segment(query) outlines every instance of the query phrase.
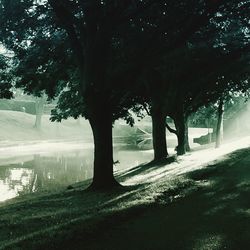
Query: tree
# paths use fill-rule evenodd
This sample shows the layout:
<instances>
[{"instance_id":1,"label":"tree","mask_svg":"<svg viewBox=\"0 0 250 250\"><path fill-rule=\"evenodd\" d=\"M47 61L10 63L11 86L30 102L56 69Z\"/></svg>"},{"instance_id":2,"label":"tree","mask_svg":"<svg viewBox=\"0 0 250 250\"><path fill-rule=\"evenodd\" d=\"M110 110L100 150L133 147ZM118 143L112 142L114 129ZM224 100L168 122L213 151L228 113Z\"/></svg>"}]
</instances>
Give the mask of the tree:
<instances>
[{"instance_id":1,"label":"tree","mask_svg":"<svg viewBox=\"0 0 250 250\"><path fill-rule=\"evenodd\" d=\"M213 127L213 133L208 129L209 134L207 135L207 139L202 141L203 144L214 142L218 141L217 145L221 143L221 138L217 138L216 134L218 134L220 130L216 127L219 126L224 127L222 132L224 135L224 128L226 128L227 136L233 137L238 136L240 129L240 125L238 121L239 117L239 113L246 108L247 104L247 100L249 99L249 89L245 92L239 91L229 91L223 94L217 101L208 103L204 106L201 107L193 114L191 119L193 124L196 126L202 127L205 126L209 128ZM218 116L219 111L220 109L220 114L223 114L223 119L222 117ZM221 123L222 119L224 124ZM232 124L234 129L232 130ZM231 135L232 132L234 133Z\"/></svg>"},{"instance_id":2,"label":"tree","mask_svg":"<svg viewBox=\"0 0 250 250\"><path fill-rule=\"evenodd\" d=\"M153 143L155 155L155 160L159 160L167 156L167 152L165 134L165 118L168 113L174 113L178 129L179 140L181 146L187 139L187 126L185 126L187 117L183 117L183 103L179 102L180 93L176 93L180 90L188 88L190 83L186 81L178 84L171 82L173 77L175 78L179 71L173 72L171 69L176 61L175 54L178 54L178 50L188 44L192 45L198 36L202 36L203 44L207 35L212 33L216 33L220 26L225 26L228 21L228 12L231 15L238 15L239 6L238 5L239 1L200 1L199 3L191 1L169 1L160 4L147 13L140 19L133 19L130 31L131 36L125 42L130 43L131 48L134 48L131 61L137 61L136 66L138 70L144 77L146 93L146 101L149 105L149 113L152 117L153 127ZM161 65L167 63L163 61L164 56L168 60L167 65L164 69L168 74L163 71ZM245 9L240 16L241 20L246 17ZM180 147L179 154L183 154L186 150ZM179 103L172 103L177 99ZM182 102L186 102L184 96Z\"/></svg>"},{"instance_id":3,"label":"tree","mask_svg":"<svg viewBox=\"0 0 250 250\"><path fill-rule=\"evenodd\" d=\"M76 109L69 102L66 114L60 116L56 113L56 119L66 118L67 115L78 116L83 114L89 121L94 135L95 151L93 188L105 188L117 185L113 175L112 122L122 115L129 118L126 105L131 101L127 96L128 91L125 84L117 82L112 69L114 61L111 53L114 46L115 32L120 24L128 22L131 16L137 15L153 1L145 1L133 4L133 1L92 2L52 1L37 3L26 1L2 1L1 10L1 20L2 28L1 32L3 43L14 52L19 61L17 69L17 73L21 78L18 84L23 85L26 91L30 93L46 90L47 94L52 97L64 90L60 99L59 107L65 110L65 101L77 97L74 101L81 105Z\"/></svg>"},{"instance_id":4,"label":"tree","mask_svg":"<svg viewBox=\"0 0 250 250\"><path fill-rule=\"evenodd\" d=\"M154 1L112 1L74 2L66 1L62 2L49 0L50 5L55 13L58 21L68 35L80 74L80 92L85 104L85 111L93 132L95 145L95 153L93 187L111 186L116 184L113 175L112 126L114 114L117 109L117 104L113 99L117 99L115 89L123 99L127 92L123 93L119 89L124 89L123 86L119 86L117 82L113 82L110 76L110 70L108 65L112 64L112 44L115 40L117 36L116 32L123 24L130 23L130 19L137 15L146 8L154 3Z\"/></svg>"},{"instance_id":5,"label":"tree","mask_svg":"<svg viewBox=\"0 0 250 250\"><path fill-rule=\"evenodd\" d=\"M191 53L192 58L188 55L188 60L189 66L184 69L178 63L179 72L176 83L177 87L179 82L185 81L189 83L186 88L184 87L178 89L177 94L173 99L174 103L172 111L168 114L174 119L176 126L176 131L173 131L177 134L178 142L177 154L184 154L188 148L187 127L186 123L188 118L192 113L197 111L202 106L220 100L222 100L222 96L229 95L226 93L237 91L246 91L246 87L248 79L247 73L250 69L246 69L247 62L241 59L241 55L240 51L232 51L229 53L223 53L216 49L212 48L208 49L203 47L202 51L198 50ZM219 124L218 130L221 126L222 105L219 105ZM191 74L196 71L200 73Z\"/></svg>"},{"instance_id":6,"label":"tree","mask_svg":"<svg viewBox=\"0 0 250 250\"><path fill-rule=\"evenodd\" d=\"M4 98L9 99L13 97L13 94L11 90L12 86L11 75L11 73L9 69L10 59L2 54L0 54L0 98Z\"/></svg>"},{"instance_id":7,"label":"tree","mask_svg":"<svg viewBox=\"0 0 250 250\"><path fill-rule=\"evenodd\" d=\"M195 111L201 106L212 101L218 100L223 93L236 88L245 88L244 83L247 79L247 72L246 68L248 64L248 60L242 60L242 56L247 57L246 53L249 48L249 32L246 21L246 12L244 11L238 16L238 9L244 6L244 10L249 8L249 3L243 3L239 5L229 4L224 6L220 6L219 10L206 26L201 27L200 31L195 33L188 41L186 48L178 50L172 57L168 55L166 59L167 63L164 64L165 74L165 79L173 82L169 83L176 86L175 91L170 91L175 94L169 97L173 100L170 104L171 107L169 115L174 119L177 130L169 129L177 135L179 143L177 150L177 154L184 154L187 149L189 149L187 135L187 119L190 114ZM170 67L174 69L168 72ZM223 82L220 78L225 78ZM206 75L206 81L203 80Z\"/></svg>"},{"instance_id":8,"label":"tree","mask_svg":"<svg viewBox=\"0 0 250 250\"><path fill-rule=\"evenodd\" d=\"M167 114L166 110L169 105L167 96L177 89L163 79L157 68L162 61L162 54L167 55L186 44L194 34L198 33L212 21L218 10L224 11L235 7L235 1L220 0L216 1L154 1L150 0L138 1L88 1L52 0L37 2L32 0L18 1L13 1L2 0L0 8L1 38L6 47L13 51L18 61L17 74L20 78L18 84L24 87L27 92L39 93L45 90L49 97L60 95L58 109L54 113L54 119L60 120L69 116L77 117L81 115L89 120L94 135L95 151L93 188L107 188L117 185L113 175L112 125L115 119L123 116L130 122L129 109L145 98L152 108L153 119L155 156L156 160L166 157L165 121L163 117ZM157 85L152 79L157 74ZM141 95L139 90L144 82Z\"/></svg>"},{"instance_id":9,"label":"tree","mask_svg":"<svg viewBox=\"0 0 250 250\"><path fill-rule=\"evenodd\" d=\"M223 121L224 105L224 101L222 96L219 101L218 112L218 120L216 128L216 146L214 147L218 148L220 147L222 138L223 138Z\"/></svg>"}]
</instances>

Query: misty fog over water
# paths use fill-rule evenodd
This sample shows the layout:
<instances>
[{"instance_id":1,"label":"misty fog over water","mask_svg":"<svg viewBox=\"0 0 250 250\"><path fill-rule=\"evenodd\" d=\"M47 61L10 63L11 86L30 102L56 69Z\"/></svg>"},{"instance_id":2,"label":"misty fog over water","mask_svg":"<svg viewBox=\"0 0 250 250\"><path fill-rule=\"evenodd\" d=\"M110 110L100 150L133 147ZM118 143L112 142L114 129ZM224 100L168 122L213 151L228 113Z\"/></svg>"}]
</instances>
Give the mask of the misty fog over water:
<instances>
[{"instance_id":1,"label":"misty fog over water","mask_svg":"<svg viewBox=\"0 0 250 250\"><path fill-rule=\"evenodd\" d=\"M40 191L52 191L61 188L65 188L69 185L92 178L93 172L93 148L86 148L82 150L78 149L70 149L66 151L56 152L55 150L28 155L3 159L0 162L0 202L25 194ZM115 170L119 170L138 165L142 163L150 161L152 157L152 151L143 151L128 149L130 148L124 149L117 145L114 150L114 159L120 161L115 164ZM66 143L64 147L68 147Z\"/></svg>"}]
</instances>

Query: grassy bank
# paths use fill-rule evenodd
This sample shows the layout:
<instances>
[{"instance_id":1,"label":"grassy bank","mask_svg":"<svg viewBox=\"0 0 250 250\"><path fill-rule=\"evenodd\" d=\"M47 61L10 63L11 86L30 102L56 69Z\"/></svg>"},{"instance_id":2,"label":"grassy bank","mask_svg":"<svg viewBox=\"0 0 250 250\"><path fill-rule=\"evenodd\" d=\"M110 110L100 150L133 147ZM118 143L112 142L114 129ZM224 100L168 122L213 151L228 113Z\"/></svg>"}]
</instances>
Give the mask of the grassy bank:
<instances>
[{"instance_id":1,"label":"grassy bank","mask_svg":"<svg viewBox=\"0 0 250 250\"><path fill-rule=\"evenodd\" d=\"M173 175L166 173L166 164L140 166L117 174L119 181L128 186L106 193L94 193L83 190L89 183L82 183L75 185L73 189L65 190L51 194L34 194L7 202L1 205L0 212L0 249L248 249L243 246L249 246L250 233L249 210L250 175L249 162L250 149L242 149L224 157L215 162L201 166L193 167L181 172L182 162L173 162L170 167L174 164L177 171ZM136 183L134 179L138 179L137 184L129 186L130 182Z\"/></svg>"},{"instance_id":2,"label":"grassy bank","mask_svg":"<svg viewBox=\"0 0 250 250\"><path fill-rule=\"evenodd\" d=\"M49 115L44 115L42 118L42 126L41 130L34 129L35 119L35 115L14 111L6 111L0 110L0 141L25 141L38 140L73 139L82 139L90 136L90 129L87 122L83 118L80 123L73 119L69 119L60 123L54 122L49 121Z\"/></svg>"}]
</instances>

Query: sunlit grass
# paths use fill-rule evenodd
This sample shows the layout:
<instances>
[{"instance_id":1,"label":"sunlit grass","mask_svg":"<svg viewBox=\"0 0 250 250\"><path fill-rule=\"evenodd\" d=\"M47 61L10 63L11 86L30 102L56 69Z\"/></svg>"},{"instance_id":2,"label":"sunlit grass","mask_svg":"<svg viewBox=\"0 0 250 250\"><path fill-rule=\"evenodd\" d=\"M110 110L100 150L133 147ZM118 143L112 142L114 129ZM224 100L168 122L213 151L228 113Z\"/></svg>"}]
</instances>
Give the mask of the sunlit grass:
<instances>
[{"instance_id":1,"label":"sunlit grass","mask_svg":"<svg viewBox=\"0 0 250 250\"><path fill-rule=\"evenodd\" d=\"M226 162L232 166L231 162L236 163L239 159L236 153L228 156L223 155L231 152L237 147L247 147L249 142L246 138L235 145L226 145L220 149L207 149L195 152L166 165L150 165L144 169L138 169L117 172L117 178L121 180L125 187L109 192L91 192L83 190L89 183L79 183L69 190L62 189L61 191L50 193L40 193L24 196L7 202L1 205L0 214L0 249L24 246L29 250L33 246L43 246L43 244L50 244L56 238L61 241L77 232L88 235L97 231L100 223L104 225L117 225L114 221L122 218L126 221L138 216L146 211L151 207L162 209L171 209L170 204L188 203L180 209L185 211L185 206L192 206L192 202L199 202L200 197L193 196L207 190L203 197L207 203L208 209L202 211L202 216L209 217L224 214L229 202L241 199L241 192L249 191L249 183L243 179L235 187L235 194L230 190L231 186L230 179L213 178L219 174L217 165ZM193 249L198 249L202 244L210 249L216 249L224 243L224 236L220 234L210 234L198 238ZM243 207L239 208L235 207L235 213L244 216L249 216L249 210ZM219 193L215 191L218 187L218 181L226 185Z\"/></svg>"}]
</instances>

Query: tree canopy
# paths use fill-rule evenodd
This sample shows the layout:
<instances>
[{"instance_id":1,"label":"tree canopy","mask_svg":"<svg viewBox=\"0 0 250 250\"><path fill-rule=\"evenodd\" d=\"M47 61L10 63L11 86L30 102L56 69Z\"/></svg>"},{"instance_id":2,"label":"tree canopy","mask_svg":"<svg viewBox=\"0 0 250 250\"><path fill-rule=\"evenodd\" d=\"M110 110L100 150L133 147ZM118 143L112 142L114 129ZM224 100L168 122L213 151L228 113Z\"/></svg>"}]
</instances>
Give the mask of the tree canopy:
<instances>
[{"instance_id":1,"label":"tree canopy","mask_svg":"<svg viewBox=\"0 0 250 250\"><path fill-rule=\"evenodd\" d=\"M175 1L129 0L72 1L68 0L49 0L33 1L1 0L0 5L0 30L1 42L8 50L13 52L12 64L13 72L12 81L15 81L17 87L21 87L27 92L38 96L46 92L50 99L58 96L59 102L52 114L52 120L58 121L72 117L83 116L89 120L94 135L95 153L93 187L109 187L117 184L113 176L112 124L116 119L125 118L129 124L133 124L133 119L130 113L131 109L138 112L148 104L153 123L153 142L156 161L167 156L165 121L167 114L179 121L179 143L184 140L185 118L201 106L219 99L223 93L230 91L246 91L249 87L249 42L250 32L249 21L250 1L230 0ZM0 59L0 67L7 69L4 65L7 60ZM10 79L4 86L9 89Z\"/></svg>"}]
</instances>

